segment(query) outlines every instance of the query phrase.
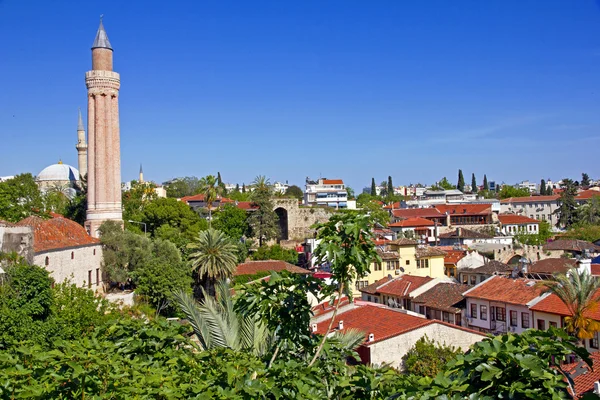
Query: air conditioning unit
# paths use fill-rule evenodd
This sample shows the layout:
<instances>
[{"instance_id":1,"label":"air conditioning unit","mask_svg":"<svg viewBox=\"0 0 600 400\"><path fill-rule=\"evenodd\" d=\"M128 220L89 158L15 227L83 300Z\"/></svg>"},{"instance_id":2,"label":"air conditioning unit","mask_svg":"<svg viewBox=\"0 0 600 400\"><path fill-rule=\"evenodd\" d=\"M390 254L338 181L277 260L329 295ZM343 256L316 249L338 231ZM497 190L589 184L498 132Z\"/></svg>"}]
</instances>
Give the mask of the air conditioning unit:
<instances>
[{"instance_id":1,"label":"air conditioning unit","mask_svg":"<svg viewBox=\"0 0 600 400\"><path fill-rule=\"evenodd\" d=\"M401 271L398 269L395 270L395 275L400 275Z\"/></svg>"}]
</instances>

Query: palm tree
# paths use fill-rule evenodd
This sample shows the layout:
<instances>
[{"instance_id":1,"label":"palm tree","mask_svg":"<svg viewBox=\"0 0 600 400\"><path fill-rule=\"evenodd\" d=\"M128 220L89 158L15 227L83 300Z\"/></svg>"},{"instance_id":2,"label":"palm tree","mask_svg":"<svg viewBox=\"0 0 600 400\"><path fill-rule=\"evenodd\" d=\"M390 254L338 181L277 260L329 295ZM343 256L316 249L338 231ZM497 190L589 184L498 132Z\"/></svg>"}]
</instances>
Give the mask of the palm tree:
<instances>
[{"instance_id":1,"label":"palm tree","mask_svg":"<svg viewBox=\"0 0 600 400\"><path fill-rule=\"evenodd\" d=\"M594 225L600 223L600 195L598 196L594 196L586 203L578 207L577 212L577 217L578 223L583 224L587 224Z\"/></svg>"},{"instance_id":2,"label":"palm tree","mask_svg":"<svg viewBox=\"0 0 600 400\"><path fill-rule=\"evenodd\" d=\"M600 304L600 281L597 277L592 276L586 271L573 268L567 275L560 274L552 281L544 281L540 283L545 288L545 292L549 292L555 294L568 308L570 315L565 317L566 329L568 332L578 338L581 344L584 339L589 339L593 338L595 333L600 331L600 323L589 317L589 313L595 311Z\"/></svg>"},{"instance_id":3,"label":"palm tree","mask_svg":"<svg viewBox=\"0 0 600 400\"><path fill-rule=\"evenodd\" d=\"M198 339L201 350L226 347L238 351L249 351L258 356L263 356L272 346L275 337L268 329L255 318L244 316L234 310L234 305L229 285L224 281L219 281L216 285L216 299L210 296L204 291L204 299L200 303L195 301L192 296L182 292L176 293L175 297L178 305L190 322Z\"/></svg>"},{"instance_id":4,"label":"palm tree","mask_svg":"<svg viewBox=\"0 0 600 400\"><path fill-rule=\"evenodd\" d=\"M226 279L232 277L237 265L237 247L230 238L220 231L215 229L209 228L208 230L200 232L197 242L189 245L193 252L188 256L191 263L192 269L196 271L199 279L204 279L206 288L208 293L217 279Z\"/></svg>"},{"instance_id":5,"label":"palm tree","mask_svg":"<svg viewBox=\"0 0 600 400\"><path fill-rule=\"evenodd\" d=\"M204 200L208 209L209 213L209 227L211 226L212 214L212 207L213 203L217 200L222 193L224 186L219 186L217 177L212 175L208 175L201 179L200 182L201 193L205 194L204 195Z\"/></svg>"}]
</instances>

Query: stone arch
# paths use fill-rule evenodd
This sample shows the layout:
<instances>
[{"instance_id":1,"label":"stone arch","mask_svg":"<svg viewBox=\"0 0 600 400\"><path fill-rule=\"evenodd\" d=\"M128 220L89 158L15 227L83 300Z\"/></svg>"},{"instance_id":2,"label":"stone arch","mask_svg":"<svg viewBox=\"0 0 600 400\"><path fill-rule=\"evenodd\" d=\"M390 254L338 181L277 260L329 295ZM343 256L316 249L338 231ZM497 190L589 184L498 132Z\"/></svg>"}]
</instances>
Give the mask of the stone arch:
<instances>
[{"instance_id":1,"label":"stone arch","mask_svg":"<svg viewBox=\"0 0 600 400\"><path fill-rule=\"evenodd\" d=\"M520 260L523 256L515 253L511 258L507 260L506 264L511 265L511 266L518 265L520 264Z\"/></svg>"},{"instance_id":2,"label":"stone arch","mask_svg":"<svg viewBox=\"0 0 600 400\"><path fill-rule=\"evenodd\" d=\"M278 207L274 210L278 217L278 221L280 233L280 240L287 240L289 239L288 216L288 212L285 208L281 207Z\"/></svg>"}]
</instances>

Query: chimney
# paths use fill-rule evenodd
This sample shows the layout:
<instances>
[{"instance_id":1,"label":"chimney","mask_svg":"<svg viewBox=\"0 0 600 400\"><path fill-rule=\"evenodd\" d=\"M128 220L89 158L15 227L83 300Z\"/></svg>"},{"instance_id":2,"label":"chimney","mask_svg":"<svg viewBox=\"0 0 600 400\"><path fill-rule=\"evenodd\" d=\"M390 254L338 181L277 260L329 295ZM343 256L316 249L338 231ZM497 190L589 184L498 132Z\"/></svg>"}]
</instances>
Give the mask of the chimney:
<instances>
[{"instance_id":1,"label":"chimney","mask_svg":"<svg viewBox=\"0 0 600 400\"><path fill-rule=\"evenodd\" d=\"M462 231L460 227L459 226L456 230L457 236L458 237L460 238Z\"/></svg>"},{"instance_id":2,"label":"chimney","mask_svg":"<svg viewBox=\"0 0 600 400\"><path fill-rule=\"evenodd\" d=\"M312 331L314 334L317 330L317 325L318 324L314 323L312 325Z\"/></svg>"},{"instance_id":3,"label":"chimney","mask_svg":"<svg viewBox=\"0 0 600 400\"><path fill-rule=\"evenodd\" d=\"M338 323L338 330L343 330L344 326L343 320L340 320Z\"/></svg>"},{"instance_id":4,"label":"chimney","mask_svg":"<svg viewBox=\"0 0 600 400\"><path fill-rule=\"evenodd\" d=\"M600 381L596 381L595 383L594 381L594 386L593 393L598 395L599 393L600 395Z\"/></svg>"},{"instance_id":5,"label":"chimney","mask_svg":"<svg viewBox=\"0 0 600 400\"><path fill-rule=\"evenodd\" d=\"M368 338L368 342L373 342L374 340L374 335L373 333L369 333Z\"/></svg>"}]
</instances>

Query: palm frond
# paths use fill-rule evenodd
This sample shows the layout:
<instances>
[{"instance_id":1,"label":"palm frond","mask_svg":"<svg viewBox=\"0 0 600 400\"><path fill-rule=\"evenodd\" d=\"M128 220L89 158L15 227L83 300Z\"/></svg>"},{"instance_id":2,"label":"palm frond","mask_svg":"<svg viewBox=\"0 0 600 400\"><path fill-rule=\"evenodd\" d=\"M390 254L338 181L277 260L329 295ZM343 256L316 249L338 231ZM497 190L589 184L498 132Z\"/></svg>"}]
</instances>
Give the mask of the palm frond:
<instances>
[{"instance_id":1,"label":"palm frond","mask_svg":"<svg viewBox=\"0 0 600 400\"><path fill-rule=\"evenodd\" d=\"M202 350L206 350L212 347L208 327L204 320L198 304L192 296L184 292L180 291L173 294L179 307L185 315L187 319L190 323L197 337Z\"/></svg>"},{"instance_id":2,"label":"palm frond","mask_svg":"<svg viewBox=\"0 0 600 400\"><path fill-rule=\"evenodd\" d=\"M337 342L343 349L348 350L353 350L363 343L365 340L365 332L355 329L348 329L344 332L337 332L328 339L328 340Z\"/></svg>"}]
</instances>

